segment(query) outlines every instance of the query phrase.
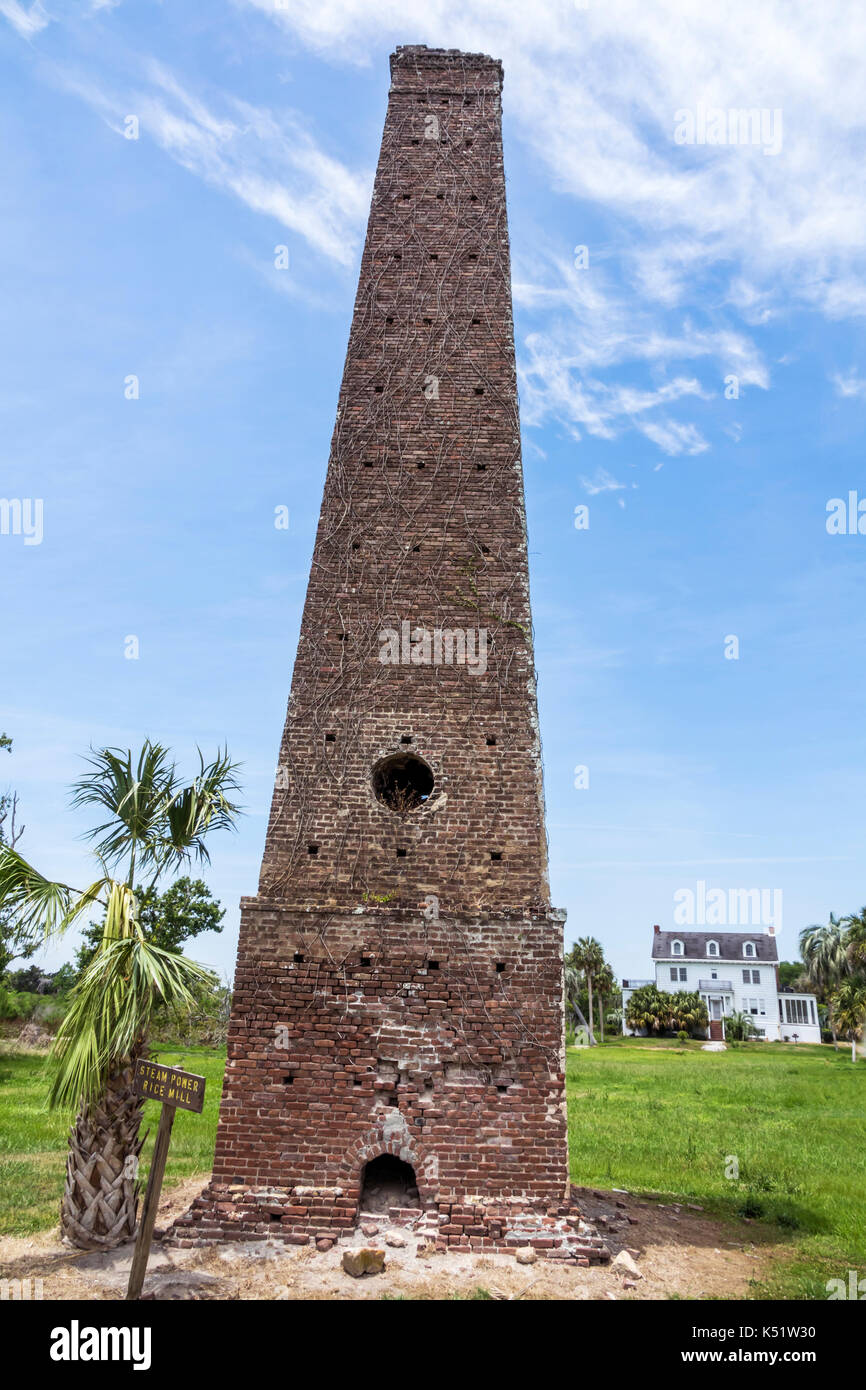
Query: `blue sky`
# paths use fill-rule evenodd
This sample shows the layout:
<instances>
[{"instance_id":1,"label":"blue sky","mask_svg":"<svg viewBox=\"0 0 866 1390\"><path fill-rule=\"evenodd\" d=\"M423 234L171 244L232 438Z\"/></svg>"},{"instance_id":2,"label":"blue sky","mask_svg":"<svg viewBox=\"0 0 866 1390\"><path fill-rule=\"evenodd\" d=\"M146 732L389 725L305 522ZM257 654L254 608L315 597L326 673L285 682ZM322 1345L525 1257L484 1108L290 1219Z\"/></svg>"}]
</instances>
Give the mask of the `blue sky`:
<instances>
[{"instance_id":1,"label":"blue sky","mask_svg":"<svg viewBox=\"0 0 866 1390\"><path fill-rule=\"evenodd\" d=\"M800 926L862 906L866 535L828 535L827 501L866 491L862 446L866 421L866 204L862 81L850 55L864 51L866 15L853 4L665 5L433 0L245 0L209 5L0 1L0 302L0 495L43 500L42 543L0 534L4 586L2 728L15 739L0 773L21 794L25 853L47 872L83 886L89 867L66 791L88 746L163 740L183 757L225 741L243 763L247 814L239 835L215 842L208 882L227 908L225 933L199 940L195 954L227 973L233 969L239 896L254 892L387 94L389 53L398 42L481 50L502 58L510 231L553 900L569 912L567 936L598 935L619 975L646 975L652 925L673 926L674 892L692 886L783 890L782 955L793 956ZM782 145L678 143L678 114L705 108L777 112ZM274 508L289 507L289 530L274 529ZM589 506L589 529L574 529L577 506ZM128 635L139 638L139 659L123 656ZM139 399L124 398L128 376L139 377ZM588 768L589 787L574 788L576 766ZM276 269L274 248L285 245L289 268Z\"/></svg>"}]
</instances>

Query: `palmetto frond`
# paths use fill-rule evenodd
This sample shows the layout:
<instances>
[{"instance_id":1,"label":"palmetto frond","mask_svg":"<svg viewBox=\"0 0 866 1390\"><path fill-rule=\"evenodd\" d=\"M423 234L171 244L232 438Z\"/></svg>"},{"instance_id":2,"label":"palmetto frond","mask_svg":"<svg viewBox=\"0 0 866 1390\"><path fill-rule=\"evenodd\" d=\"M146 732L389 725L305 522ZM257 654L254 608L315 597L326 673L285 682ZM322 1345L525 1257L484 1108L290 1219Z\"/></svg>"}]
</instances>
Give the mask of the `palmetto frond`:
<instances>
[{"instance_id":1,"label":"palmetto frond","mask_svg":"<svg viewBox=\"0 0 866 1390\"><path fill-rule=\"evenodd\" d=\"M109 863L115 863L136 845L141 845L146 853L148 842L158 833L169 803L176 790L176 770L166 749L147 739L134 766L132 751L112 748L91 751L87 760L92 769L73 785L72 805L77 808L95 805L109 812L109 818L87 833L87 838L95 841L96 854Z\"/></svg>"},{"instance_id":2,"label":"palmetto frond","mask_svg":"<svg viewBox=\"0 0 866 1390\"><path fill-rule=\"evenodd\" d=\"M801 954L805 964L807 976L819 990L831 989L849 969L845 927L831 912L828 925L811 925L801 931L799 941Z\"/></svg>"},{"instance_id":3,"label":"palmetto frond","mask_svg":"<svg viewBox=\"0 0 866 1390\"><path fill-rule=\"evenodd\" d=\"M866 985L862 980L849 978L842 982L834 993L832 1001L836 1025L854 1039L862 1035L866 1018Z\"/></svg>"},{"instance_id":4,"label":"palmetto frond","mask_svg":"<svg viewBox=\"0 0 866 1390\"><path fill-rule=\"evenodd\" d=\"M583 973L593 976L604 967L604 953L600 942L594 938L589 936L577 939L569 953L570 962Z\"/></svg>"},{"instance_id":5,"label":"palmetto frond","mask_svg":"<svg viewBox=\"0 0 866 1390\"><path fill-rule=\"evenodd\" d=\"M145 941L136 928L130 933L103 938L103 943L72 994L70 1004L51 1053L57 1064L49 1097L51 1106L72 1106L97 1100L103 1092L109 1073L116 1070L135 1052L146 1032L154 1009L161 1002L181 1009L194 1003L191 985L209 979L212 972L180 955L164 950ZM129 920L118 894L115 925L120 931Z\"/></svg>"},{"instance_id":6,"label":"palmetto frond","mask_svg":"<svg viewBox=\"0 0 866 1390\"><path fill-rule=\"evenodd\" d=\"M850 964L855 968L866 965L866 906L857 914L852 914L841 920L842 924L846 929L844 943Z\"/></svg>"},{"instance_id":7,"label":"palmetto frond","mask_svg":"<svg viewBox=\"0 0 866 1390\"><path fill-rule=\"evenodd\" d=\"M227 750L221 751L211 763L205 764L201 751L197 749L200 762L200 772L189 785L175 792L167 805L162 830L165 853L179 864L194 857L201 861L209 862L209 855L203 838L214 830L233 829L240 808L228 795L238 790L237 764L231 762Z\"/></svg>"},{"instance_id":8,"label":"palmetto frond","mask_svg":"<svg viewBox=\"0 0 866 1390\"><path fill-rule=\"evenodd\" d=\"M107 879L98 880L82 893L63 883L47 879L13 849L7 846L0 846L0 909L10 913L22 937L36 939L47 938L64 933L83 912L99 900L107 886Z\"/></svg>"}]
</instances>

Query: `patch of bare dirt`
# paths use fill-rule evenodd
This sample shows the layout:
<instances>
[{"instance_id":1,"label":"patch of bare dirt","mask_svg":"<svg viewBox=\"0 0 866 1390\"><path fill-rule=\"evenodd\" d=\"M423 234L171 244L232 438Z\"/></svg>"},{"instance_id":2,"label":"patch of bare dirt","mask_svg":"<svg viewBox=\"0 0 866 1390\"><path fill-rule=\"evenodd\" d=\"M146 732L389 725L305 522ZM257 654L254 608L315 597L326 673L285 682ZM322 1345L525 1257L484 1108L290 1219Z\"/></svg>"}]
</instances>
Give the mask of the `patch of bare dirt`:
<instances>
[{"instance_id":1,"label":"patch of bare dirt","mask_svg":"<svg viewBox=\"0 0 866 1390\"><path fill-rule=\"evenodd\" d=\"M404 1228L390 1226L387 1217L364 1215L379 1227L376 1237L366 1237L358 1230L326 1251L285 1245L282 1241L233 1242L196 1249L176 1249L154 1242L143 1295L158 1299L332 1300L398 1298L437 1300L470 1296L480 1287L496 1298L538 1300L746 1298L750 1293L750 1280L765 1278L771 1262L786 1255L783 1247L769 1243L757 1223L721 1222L685 1202L668 1204L623 1193L574 1188L574 1195L588 1219L595 1221L613 1256L628 1251L626 1266L563 1267L547 1260L520 1266L511 1254L422 1253L424 1242ZM83 1253L62 1245L57 1229L33 1237L0 1237L0 1277L41 1279L44 1299L123 1299L132 1256L131 1244L109 1253ZM386 1268L382 1274L354 1278L341 1270L342 1251L366 1246L386 1249ZM169 1190L160 1205L157 1228L163 1231L200 1191L206 1179L198 1176Z\"/></svg>"}]
</instances>

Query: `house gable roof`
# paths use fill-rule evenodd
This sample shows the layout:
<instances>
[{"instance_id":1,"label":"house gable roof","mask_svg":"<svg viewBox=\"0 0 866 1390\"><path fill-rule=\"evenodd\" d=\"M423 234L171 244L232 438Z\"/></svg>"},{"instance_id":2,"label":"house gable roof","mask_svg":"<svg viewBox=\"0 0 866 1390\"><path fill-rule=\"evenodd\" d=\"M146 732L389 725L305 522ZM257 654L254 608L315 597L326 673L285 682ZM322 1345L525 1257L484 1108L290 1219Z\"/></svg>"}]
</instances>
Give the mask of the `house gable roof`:
<instances>
[{"instance_id":1,"label":"house gable roof","mask_svg":"<svg viewBox=\"0 0 866 1390\"><path fill-rule=\"evenodd\" d=\"M750 932L731 932L707 930L698 931L662 931L653 933L652 959L707 960L707 943L712 940L718 943L719 955L708 959L721 960L755 960L774 963L778 961L776 939L760 929ZM755 946L755 956L747 958L743 956L743 944L752 941ZM684 950L681 956L673 957L672 946L673 941L682 941Z\"/></svg>"}]
</instances>

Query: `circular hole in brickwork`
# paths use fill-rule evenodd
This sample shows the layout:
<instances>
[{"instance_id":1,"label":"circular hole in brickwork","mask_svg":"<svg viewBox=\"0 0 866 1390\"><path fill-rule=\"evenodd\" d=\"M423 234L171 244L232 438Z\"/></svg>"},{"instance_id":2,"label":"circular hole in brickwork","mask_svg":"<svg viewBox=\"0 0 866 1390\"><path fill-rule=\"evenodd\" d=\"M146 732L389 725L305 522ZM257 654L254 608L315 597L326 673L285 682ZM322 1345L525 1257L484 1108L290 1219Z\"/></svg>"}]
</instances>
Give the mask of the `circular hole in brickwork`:
<instances>
[{"instance_id":1,"label":"circular hole in brickwork","mask_svg":"<svg viewBox=\"0 0 866 1390\"><path fill-rule=\"evenodd\" d=\"M432 770L424 760L412 753L401 753L389 756L379 761L373 768L372 779L373 790L378 800L393 810L402 813L418 809L427 801L433 791L434 779Z\"/></svg>"}]
</instances>

